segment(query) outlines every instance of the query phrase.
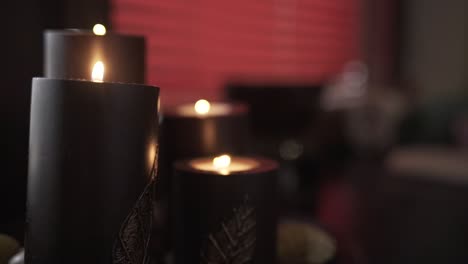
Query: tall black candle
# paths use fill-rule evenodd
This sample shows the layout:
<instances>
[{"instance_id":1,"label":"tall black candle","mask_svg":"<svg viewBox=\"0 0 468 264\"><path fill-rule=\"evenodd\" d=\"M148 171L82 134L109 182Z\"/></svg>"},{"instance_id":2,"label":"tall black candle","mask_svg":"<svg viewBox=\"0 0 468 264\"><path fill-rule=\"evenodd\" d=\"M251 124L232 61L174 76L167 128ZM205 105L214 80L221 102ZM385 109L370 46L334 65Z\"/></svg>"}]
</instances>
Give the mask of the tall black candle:
<instances>
[{"instance_id":1,"label":"tall black candle","mask_svg":"<svg viewBox=\"0 0 468 264\"><path fill-rule=\"evenodd\" d=\"M76 30L47 30L44 34L44 76L49 78L68 79L91 79L89 74L96 61L102 61L106 66L106 75L104 81L132 83L145 83L145 53L146 53L144 37L109 33L102 35L96 35L92 31Z\"/></svg>"},{"instance_id":2,"label":"tall black candle","mask_svg":"<svg viewBox=\"0 0 468 264\"><path fill-rule=\"evenodd\" d=\"M152 217L151 212L153 171L157 152L158 112L157 107L159 88L133 84L107 83L40 78L34 78L32 85L28 195L26 241L26 264L99 263L147 263L147 252Z\"/></svg>"},{"instance_id":3,"label":"tall black candle","mask_svg":"<svg viewBox=\"0 0 468 264\"><path fill-rule=\"evenodd\" d=\"M273 161L259 158L230 156L224 155L214 159L208 158L201 158L177 162L175 166L176 173L174 185L174 206L175 220L173 238L175 244L174 255L176 264L215 263L275 263L276 247L276 226L277 222L276 207L276 175L277 164Z\"/></svg>"}]
</instances>

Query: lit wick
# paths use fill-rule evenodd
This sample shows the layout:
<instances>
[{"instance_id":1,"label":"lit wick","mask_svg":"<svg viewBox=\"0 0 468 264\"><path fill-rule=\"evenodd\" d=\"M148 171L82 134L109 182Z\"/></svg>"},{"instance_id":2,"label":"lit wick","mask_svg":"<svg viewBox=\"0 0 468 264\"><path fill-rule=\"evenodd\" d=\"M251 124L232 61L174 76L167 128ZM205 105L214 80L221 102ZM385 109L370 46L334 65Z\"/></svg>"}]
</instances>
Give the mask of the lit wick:
<instances>
[{"instance_id":1,"label":"lit wick","mask_svg":"<svg viewBox=\"0 0 468 264\"><path fill-rule=\"evenodd\" d=\"M225 154L214 158L213 161L213 167L217 170L222 174L225 175L229 174L229 169L228 169L231 163L231 158L230 156Z\"/></svg>"},{"instance_id":2,"label":"lit wick","mask_svg":"<svg viewBox=\"0 0 468 264\"><path fill-rule=\"evenodd\" d=\"M94 66L92 72L91 78L93 82L103 82L104 72L104 65L102 61L97 61Z\"/></svg>"},{"instance_id":3,"label":"lit wick","mask_svg":"<svg viewBox=\"0 0 468 264\"><path fill-rule=\"evenodd\" d=\"M203 115L207 114L210 110L210 104L207 100L201 99L196 102L194 106L195 112L198 114Z\"/></svg>"},{"instance_id":4,"label":"lit wick","mask_svg":"<svg viewBox=\"0 0 468 264\"><path fill-rule=\"evenodd\" d=\"M100 24L95 24L97 25L94 25L93 29L93 33L96 35L100 36L104 36L106 33L106 29L104 25Z\"/></svg>"}]
</instances>

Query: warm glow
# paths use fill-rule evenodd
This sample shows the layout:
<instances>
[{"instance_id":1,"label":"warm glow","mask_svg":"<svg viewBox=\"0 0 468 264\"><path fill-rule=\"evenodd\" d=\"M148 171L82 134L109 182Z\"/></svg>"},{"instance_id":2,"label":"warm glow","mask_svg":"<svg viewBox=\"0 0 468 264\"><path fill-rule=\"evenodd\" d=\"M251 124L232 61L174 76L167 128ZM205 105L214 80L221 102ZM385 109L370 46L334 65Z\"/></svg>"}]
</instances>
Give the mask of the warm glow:
<instances>
[{"instance_id":1,"label":"warm glow","mask_svg":"<svg viewBox=\"0 0 468 264\"><path fill-rule=\"evenodd\" d=\"M212 172L217 175L221 175L226 176L238 173L245 172L252 170L259 167L259 163L256 159L252 158L245 157L231 156L225 154L214 158L202 158L194 159L190 161L190 166L193 168L198 170Z\"/></svg>"},{"instance_id":2,"label":"warm glow","mask_svg":"<svg viewBox=\"0 0 468 264\"><path fill-rule=\"evenodd\" d=\"M230 166L231 162L231 157L228 155L220 155L222 156L215 157L213 160L213 167L219 170L224 170L228 168Z\"/></svg>"},{"instance_id":3,"label":"warm glow","mask_svg":"<svg viewBox=\"0 0 468 264\"><path fill-rule=\"evenodd\" d=\"M104 65L102 61L97 61L94 66L93 68L91 77L92 81L97 82L103 82L104 72Z\"/></svg>"},{"instance_id":4,"label":"warm glow","mask_svg":"<svg viewBox=\"0 0 468 264\"><path fill-rule=\"evenodd\" d=\"M201 114L202 115L207 114L210 110L210 104L207 100L201 99L196 102L194 107L197 114Z\"/></svg>"},{"instance_id":5,"label":"warm glow","mask_svg":"<svg viewBox=\"0 0 468 264\"><path fill-rule=\"evenodd\" d=\"M95 24L97 25L94 25L93 29L93 33L96 35L102 36L106 34L106 29L104 25L100 24Z\"/></svg>"},{"instance_id":6,"label":"warm glow","mask_svg":"<svg viewBox=\"0 0 468 264\"><path fill-rule=\"evenodd\" d=\"M158 97L157 106L158 114L160 111L161 106L160 97Z\"/></svg>"},{"instance_id":7,"label":"warm glow","mask_svg":"<svg viewBox=\"0 0 468 264\"><path fill-rule=\"evenodd\" d=\"M148 168L154 169L157 164L157 150L158 152L157 144L153 143L152 142L149 146L147 155L148 159L147 161L148 163ZM150 175L151 177L154 175Z\"/></svg>"}]
</instances>

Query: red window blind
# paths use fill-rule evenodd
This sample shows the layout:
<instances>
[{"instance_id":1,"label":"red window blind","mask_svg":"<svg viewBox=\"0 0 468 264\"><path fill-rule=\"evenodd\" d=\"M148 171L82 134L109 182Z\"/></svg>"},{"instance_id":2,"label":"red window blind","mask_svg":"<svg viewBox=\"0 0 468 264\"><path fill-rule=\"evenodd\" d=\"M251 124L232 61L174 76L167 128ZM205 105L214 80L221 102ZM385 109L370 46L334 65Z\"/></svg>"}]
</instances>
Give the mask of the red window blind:
<instances>
[{"instance_id":1,"label":"red window blind","mask_svg":"<svg viewBox=\"0 0 468 264\"><path fill-rule=\"evenodd\" d=\"M114 29L120 32L146 35L148 43L148 83L162 86L162 96L166 104L192 100L202 97L210 99L219 98L221 89L228 80L238 77L246 78L281 79L316 83L329 78L341 69L344 63L359 56L360 14L360 0L238 0L234 1L214 0L112 0L111 17Z\"/></svg>"}]
</instances>

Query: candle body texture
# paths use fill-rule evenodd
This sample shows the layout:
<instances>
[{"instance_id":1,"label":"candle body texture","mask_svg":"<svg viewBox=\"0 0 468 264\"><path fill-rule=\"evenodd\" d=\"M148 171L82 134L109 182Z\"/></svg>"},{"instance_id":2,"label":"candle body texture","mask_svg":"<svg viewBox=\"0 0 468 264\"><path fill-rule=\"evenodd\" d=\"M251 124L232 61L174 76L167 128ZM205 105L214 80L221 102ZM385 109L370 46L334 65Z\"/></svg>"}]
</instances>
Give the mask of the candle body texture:
<instances>
[{"instance_id":1,"label":"candle body texture","mask_svg":"<svg viewBox=\"0 0 468 264\"><path fill-rule=\"evenodd\" d=\"M116 261L115 251L121 252L123 246L138 246L137 254L144 254L145 246L143 242L148 240L147 234L151 224L151 198L148 198L147 187L151 183L157 147L157 114L158 88L149 86L36 78L33 81L31 110L27 216L26 235L26 264L131 263ZM137 239L133 242L126 241L122 234L125 230L125 224L131 223L136 216L141 220L136 231L128 233ZM123 260L129 256L120 256Z\"/></svg>"}]
</instances>

